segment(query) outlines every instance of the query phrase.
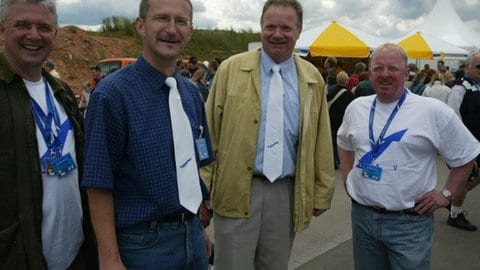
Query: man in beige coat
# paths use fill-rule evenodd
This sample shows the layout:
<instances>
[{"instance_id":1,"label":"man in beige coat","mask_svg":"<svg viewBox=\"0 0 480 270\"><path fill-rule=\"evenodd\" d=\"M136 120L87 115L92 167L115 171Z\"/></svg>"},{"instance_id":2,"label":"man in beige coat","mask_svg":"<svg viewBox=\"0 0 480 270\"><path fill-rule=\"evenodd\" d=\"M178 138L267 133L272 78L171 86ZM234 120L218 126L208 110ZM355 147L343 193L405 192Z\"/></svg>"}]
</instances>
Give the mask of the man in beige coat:
<instances>
[{"instance_id":1,"label":"man in beige coat","mask_svg":"<svg viewBox=\"0 0 480 270\"><path fill-rule=\"evenodd\" d=\"M223 269L287 269L294 233L307 228L312 216L318 216L329 208L334 189L334 169L327 101L324 91L324 82L318 70L311 64L292 53L302 28L302 9L298 1L270 0L265 3L261 18L262 34L262 49L233 56L222 63L218 70L206 104L207 115L216 161L202 172L202 177L211 191L211 205L214 211L215 241L216 247L215 268ZM264 171L264 163L267 105L273 65L280 66L284 91L283 100L284 136L281 175L274 179L266 179Z\"/></svg>"}]
</instances>

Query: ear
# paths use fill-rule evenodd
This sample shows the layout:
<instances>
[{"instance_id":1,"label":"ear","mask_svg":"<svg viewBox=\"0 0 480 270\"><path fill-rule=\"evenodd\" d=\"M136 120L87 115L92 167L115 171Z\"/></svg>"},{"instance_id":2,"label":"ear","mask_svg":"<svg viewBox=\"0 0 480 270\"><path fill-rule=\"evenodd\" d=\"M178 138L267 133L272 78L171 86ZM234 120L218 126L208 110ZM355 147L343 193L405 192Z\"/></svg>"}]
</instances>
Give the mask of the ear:
<instances>
[{"instance_id":1,"label":"ear","mask_svg":"<svg viewBox=\"0 0 480 270\"><path fill-rule=\"evenodd\" d=\"M135 26L137 31L142 38L145 37L145 22L143 18L139 17L137 17L135 21Z\"/></svg>"},{"instance_id":2,"label":"ear","mask_svg":"<svg viewBox=\"0 0 480 270\"><path fill-rule=\"evenodd\" d=\"M193 25L190 25L189 27L189 31L187 39L187 43L190 41L193 34Z\"/></svg>"}]
</instances>

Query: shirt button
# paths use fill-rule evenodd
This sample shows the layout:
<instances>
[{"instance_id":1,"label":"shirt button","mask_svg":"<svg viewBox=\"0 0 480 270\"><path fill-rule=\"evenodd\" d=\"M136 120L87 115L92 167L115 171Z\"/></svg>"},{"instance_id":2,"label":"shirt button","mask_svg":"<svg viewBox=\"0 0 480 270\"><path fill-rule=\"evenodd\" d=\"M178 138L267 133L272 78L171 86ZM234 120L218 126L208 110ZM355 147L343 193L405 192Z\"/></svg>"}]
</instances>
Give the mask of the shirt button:
<instances>
[{"instance_id":1,"label":"shirt button","mask_svg":"<svg viewBox=\"0 0 480 270\"><path fill-rule=\"evenodd\" d=\"M247 167L248 172L249 171L252 171L252 167Z\"/></svg>"},{"instance_id":2,"label":"shirt button","mask_svg":"<svg viewBox=\"0 0 480 270\"><path fill-rule=\"evenodd\" d=\"M254 124L258 124L258 120L255 119L254 122Z\"/></svg>"}]
</instances>

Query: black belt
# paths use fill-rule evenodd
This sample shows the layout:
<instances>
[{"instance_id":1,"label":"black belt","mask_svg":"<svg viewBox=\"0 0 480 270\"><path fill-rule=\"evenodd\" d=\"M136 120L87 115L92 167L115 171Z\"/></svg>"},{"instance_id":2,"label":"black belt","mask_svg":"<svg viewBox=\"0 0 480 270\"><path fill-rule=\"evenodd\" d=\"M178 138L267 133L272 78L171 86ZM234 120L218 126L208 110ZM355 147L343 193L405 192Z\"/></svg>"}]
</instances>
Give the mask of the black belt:
<instances>
[{"instance_id":1,"label":"black belt","mask_svg":"<svg viewBox=\"0 0 480 270\"><path fill-rule=\"evenodd\" d=\"M168 223L177 222L179 223L187 221L191 219L196 216L196 215L190 212L184 212L180 213L163 217L153 220L150 222L151 226L149 227L155 227L157 224L162 223Z\"/></svg>"},{"instance_id":2,"label":"black belt","mask_svg":"<svg viewBox=\"0 0 480 270\"><path fill-rule=\"evenodd\" d=\"M401 210L387 210L386 208L375 206L370 206L364 205L359 203L353 199L351 199L352 201L352 203L368 208L374 211L375 212L382 214L403 214L415 216L420 215L415 209L414 207L412 208Z\"/></svg>"}]
</instances>

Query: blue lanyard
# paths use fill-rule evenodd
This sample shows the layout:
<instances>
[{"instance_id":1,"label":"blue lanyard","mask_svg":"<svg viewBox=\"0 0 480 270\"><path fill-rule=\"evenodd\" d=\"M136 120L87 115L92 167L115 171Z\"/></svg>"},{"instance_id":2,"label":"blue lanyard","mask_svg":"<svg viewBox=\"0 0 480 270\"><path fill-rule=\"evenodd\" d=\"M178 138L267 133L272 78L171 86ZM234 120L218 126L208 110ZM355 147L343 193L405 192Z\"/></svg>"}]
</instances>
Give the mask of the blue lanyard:
<instances>
[{"instance_id":1,"label":"blue lanyard","mask_svg":"<svg viewBox=\"0 0 480 270\"><path fill-rule=\"evenodd\" d=\"M372 104L370 112L369 123L369 135L370 143L372 151L373 160L375 159L376 155L381 144L383 143L384 137L388 128L405 100L407 91L404 91L400 99L394 108L389 117L386 123L379 136L377 141L375 141L373 131L373 127L374 117L377 99L375 98Z\"/></svg>"},{"instance_id":2,"label":"blue lanyard","mask_svg":"<svg viewBox=\"0 0 480 270\"><path fill-rule=\"evenodd\" d=\"M68 133L68 130L61 132L61 124L59 115L54 103L52 95L46 79L44 79L45 85L45 91L48 114L45 114L37 102L32 98L31 100L31 104L35 121L44 139L48 149L52 149L54 146L58 146L63 145L66 139L66 133ZM56 130L55 134L52 129L52 121L54 121Z\"/></svg>"}]
</instances>

